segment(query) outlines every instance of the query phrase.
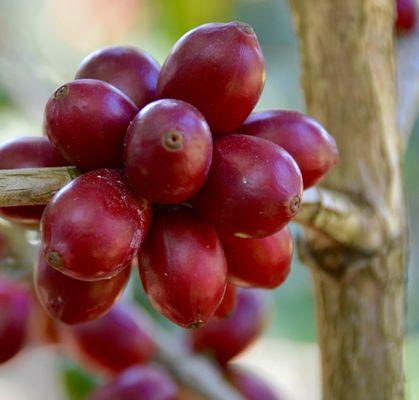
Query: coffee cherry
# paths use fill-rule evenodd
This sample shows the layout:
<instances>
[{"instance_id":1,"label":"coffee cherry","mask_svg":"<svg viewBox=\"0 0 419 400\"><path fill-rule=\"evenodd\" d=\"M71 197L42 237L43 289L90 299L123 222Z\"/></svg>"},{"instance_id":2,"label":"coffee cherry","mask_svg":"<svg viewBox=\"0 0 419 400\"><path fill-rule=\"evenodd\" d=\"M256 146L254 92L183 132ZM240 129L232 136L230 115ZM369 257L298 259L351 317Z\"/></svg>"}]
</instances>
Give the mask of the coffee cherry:
<instances>
[{"instance_id":1,"label":"coffee cherry","mask_svg":"<svg viewBox=\"0 0 419 400\"><path fill-rule=\"evenodd\" d=\"M88 400L173 400L178 399L177 394L177 385L163 368L152 365L145 366L134 366L124 371L110 382L94 391L88 398Z\"/></svg>"},{"instance_id":2,"label":"coffee cherry","mask_svg":"<svg viewBox=\"0 0 419 400\"><path fill-rule=\"evenodd\" d=\"M263 294L254 289L241 289L237 290L238 300L237 306L232 316L228 319L216 321L217 320L210 321L205 327L191 331L194 348L197 351L205 353L213 357L221 364L225 364L234 357L246 349L263 331L267 318L267 309L265 300Z\"/></svg>"},{"instance_id":3,"label":"coffee cherry","mask_svg":"<svg viewBox=\"0 0 419 400\"><path fill-rule=\"evenodd\" d=\"M222 301L226 284L226 267L224 253L217 235L212 226L199 219L191 209L178 207L170 210L161 210L157 213L139 258L141 279L145 290L148 295L153 306L162 314L173 322L187 328L194 328L204 325L213 315Z\"/></svg>"},{"instance_id":4,"label":"coffee cherry","mask_svg":"<svg viewBox=\"0 0 419 400\"><path fill-rule=\"evenodd\" d=\"M178 100L165 99L154 102L143 109L131 123L126 137L124 158L126 175L136 191L149 200L159 203L182 203L196 193L203 184L208 173L212 156L212 139L210 130L204 118L193 106Z\"/></svg>"},{"instance_id":5,"label":"coffee cherry","mask_svg":"<svg viewBox=\"0 0 419 400\"><path fill-rule=\"evenodd\" d=\"M47 313L52 318L68 324L76 324L86 322L98 318L108 311L124 289L130 275L130 267L126 268L118 274L111 278L93 282L88 282L75 279L65 275L48 265L41 254L35 267L34 281L37 297Z\"/></svg>"},{"instance_id":6,"label":"coffee cherry","mask_svg":"<svg viewBox=\"0 0 419 400\"><path fill-rule=\"evenodd\" d=\"M282 230L268 237L252 239L240 238L229 236L222 237L222 241L227 263L229 279L236 285L247 287L257 287L270 289L277 287L283 283L287 277L290 271L291 261L293 250L293 243L291 234L287 226L282 229Z\"/></svg>"},{"instance_id":7,"label":"coffee cherry","mask_svg":"<svg viewBox=\"0 0 419 400\"><path fill-rule=\"evenodd\" d=\"M122 156L124 139L128 125L137 112L137 108L133 102L120 91L106 82L92 79L82 79L70 82L58 88L48 101L45 111L45 131L51 141L60 151L68 162L84 170L90 170L105 167L122 167Z\"/></svg>"},{"instance_id":8,"label":"coffee cherry","mask_svg":"<svg viewBox=\"0 0 419 400\"><path fill-rule=\"evenodd\" d=\"M230 283L227 283L226 290L222 301L214 315L214 319L225 319L230 317L233 313L236 307L237 299L236 286Z\"/></svg>"},{"instance_id":9,"label":"coffee cherry","mask_svg":"<svg viewBox=\"0 0 419 400\"><path fill-rule=\"evenodd\" d=\"M302 193L302 179L298 166L289 154L279 146L264 139L243 135L231 135L220 139L214 145L213 159L208 178L203 188L194 199L193 204L203 217L215 224L217 228L224 233L241 237L262 237L270 235L278 231L288 223L297 212L300 206Z\"/></svg>"},{"instance_id":10,"label":"coffee cherry","mask_svg":"<svg viewBox=\"0 0 419 400\"><path fill-rule=\"evenodd\" d=\"M131 366L148 362L155 353L155 347L150 335L151 329L144 315L139 312L141 311L123 303L114 306L107 314L96 320L73 326L64 326L62 330L62 338L69 353L79 360L91 370L107 374L118 373Z\"/></svg>"},{"instance_id":11,"label":"coffee cherry","mask_svg":"<svg viewBox=\"0 0 419 400\"><path fill-rule=\"evenodd\" d=\"M73 278L90 281L108 278L116 275L129 265L143 241L151 219L151 209L149 204L143 199L135 197L130 191L122 172L115 170L102 169L87 173L77 178L58 192L46 207L41 223L43 256L50 266Z\"/></svg>"},{"instance_id":12,"label":"coffee cherry","mask_svg":"<svg viewBox=\"0 0 419 400\"><path fill-rule=\"evenodd\" d=\"M246 400L285 400L285 397L277 395L269 385L269 384L260 377L241 368L235 367L230 366L226 372L226 375L230 383L243 395Z\"/></svg>"},{"instance_id":13,"label":"coffee cherry","mask_svg":"<svg viewBox=\"0 0 419 400\"><path fill-rule=\"evenodd\" d=\"M240 133L246 134L269 140L283 147L295 160L300 168L304 184L304 190L318 183L331 168L336 164L338 157L338 152L335 140L316 120L309 116L293 111L279 110L254 113L249 116L240 129Z\"/></svg>"},{"instance_id":14,"label":"coffee cherry","mask_svg":"<svg viewBox=\"0 0 419 400\"><path fill-rule=\"evenodd\" d=\"M125 94L140 108L155 100L156 96L156 89L160 68L159 64L147 53L132 47L114 46L95 51L84 59L77 70L76 79L90 78L108 82L120 90Z\"/></svg>"},{"instance_id":15,"label":"coffee cherry","mask_svg":"<svg viewBox=\"0 0 419 400\"><path fill-rule=\"evenodd\" d=\"M24 347L27 336L28 321L30 308L30 293L24 286L14 282L1 275L0 280L0 363L4 363L12 358Z\"/></svg>"},{"instance_id":16,"label":"coffee cherry","mask_svg":"<svg viewBox=\"0 0 419 400\"><path fill-rule=\"evenodd\" d=\"M0 169L36 168L47 167L55 167L64 166L69 164L61 155L57 149L52 145L46 137L20 137L22 138L13 139L5 142L0 145ZM31 224L37 223L41 217L45 206L41 205L33 206L7 207L0 208L0 215L9 220L20 223Z\"/></svg>"},{"instance_id":17,"label":"coffee cherry","mask_svg":"<svg viewBox=\"0 0 419 400\"><path fill-rule=\"evenodd\" d=\"M413 31L416 25L417 21L417 7L414 0L396 0L396 19L395 24L397 33L400 34Z\"/></svg>"},{"instance_id":18,"label":"coffee cherry","mask_svg":"<svg viewBox=\"0 0 419 400\"><path fill-rule=\"evenodd\" d=\"M195 106L202 112L208 123L213 134L225 134L235 132L257 103L264 85L265 72L263 56L256 36L253 30L249 25L239 22L229 23L211 23L200 26L185 34L174 46L162 68L158 83L158 97L173 98L183 100Z\"/></svg>"}]
</instances>

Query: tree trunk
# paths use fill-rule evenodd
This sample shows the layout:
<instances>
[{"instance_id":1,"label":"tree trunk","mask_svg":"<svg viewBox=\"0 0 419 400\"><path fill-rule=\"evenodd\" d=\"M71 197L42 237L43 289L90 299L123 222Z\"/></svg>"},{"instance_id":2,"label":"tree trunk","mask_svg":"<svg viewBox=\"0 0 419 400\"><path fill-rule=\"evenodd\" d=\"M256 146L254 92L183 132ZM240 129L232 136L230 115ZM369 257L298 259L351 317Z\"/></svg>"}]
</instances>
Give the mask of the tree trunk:
<instances>
[{"instance_id":1,"label":"tree trunk","mask_svg":"<svg viewBox=\"0 0 419 400\"><path fill-rule=\"evenodd\" d=\"M401 174L402 151L396 116L396 90L393 29L394 0L290 0L293 17L299 38L302 67L302 81L308 112L320 121L336 139L340 153L340 162L324 183L325 187L348 194L371 210L380 222L378 231L376 225L366 228L362 235L366 241L373 235L380 235L382 242L380 247L369 252L359 246L343 246L308 228L300 246L302 259L313 268L313 274L323 375L323 398L329 400L369 400L402 399L404 394L403 351L404 327L404 294L406 238L406 217Z\"/></svg>"}]
</instances>

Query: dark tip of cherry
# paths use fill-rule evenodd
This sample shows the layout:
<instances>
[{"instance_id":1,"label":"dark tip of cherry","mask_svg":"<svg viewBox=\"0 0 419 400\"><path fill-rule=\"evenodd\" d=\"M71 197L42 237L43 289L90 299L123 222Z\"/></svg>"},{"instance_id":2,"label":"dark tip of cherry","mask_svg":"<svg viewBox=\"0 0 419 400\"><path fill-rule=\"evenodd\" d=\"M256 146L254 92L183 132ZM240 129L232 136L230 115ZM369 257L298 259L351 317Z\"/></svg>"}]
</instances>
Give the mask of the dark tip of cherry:
<instances>
[{"instance_id":1,"label":"dark tip of cherry","mask_svg":"<svg viewBox=\"0 0 419 400\"><path fill-rule=\"evenodd\" d=\"M295 215L298 211L301 205L301 198L299 195L295 195L290 201L290 203L289 207L292 215Z\"/></svg>"},{"instance_id":2,"label":"dark tip of cherry","mask_svg":"<svg viewBox=\"0 0 419 400\"><path fill-rule=\"evenodd\" d=\"M204 322L200 320L197 321L192 323L187 326L188 329L198 329L202 327L203 325L204 327Z\"/></svg>"},{"instance_id":3,"label":"dark tip of cherry","mask_svg":"<svg viewBox=\"0 0 419 400\"><path fill-rule=\"evenodd\" d=\"M237 21L232 23L235 25L233 26L235 26L243 32L250 35L255 35L255 33L253 29L249 24Z\"/></svg>"},{"instance_id":4,"label":"dark tip of cherry","mask_svg":"<svg viewBox=\"0 0 419 400\"><path fill-rule=\"evenodd\" d=\"M45 257L46 262L52 267L56 269L60 269L63 268L64 264L64 261L60 253L53 251L51 251L47 253Z\"/></svg>"},{"instance_id":5,"label":"dark tip of cherry","mask_svg":"<svg viewBox=\"0 0 419 400\"><path fill-rule=\"evenodd\" d=\"M54 96L55 99L60 99L68 95L69 91L70 90L68 85L64 85L60 87L55 91Z\"/></svg>"},{"instance_id":6,"label":"dark tip of cherry","mask_svg":"<svg viewBox=\"0 0 419 400\"><path fill-rule=\"evenodd\" d=\"M183 144L183 134L182 132L174 131L170 131L165 134L163 138L163 144L165 148L172 151L177 150L181 148Z\"/></svg>"}]
</instances>

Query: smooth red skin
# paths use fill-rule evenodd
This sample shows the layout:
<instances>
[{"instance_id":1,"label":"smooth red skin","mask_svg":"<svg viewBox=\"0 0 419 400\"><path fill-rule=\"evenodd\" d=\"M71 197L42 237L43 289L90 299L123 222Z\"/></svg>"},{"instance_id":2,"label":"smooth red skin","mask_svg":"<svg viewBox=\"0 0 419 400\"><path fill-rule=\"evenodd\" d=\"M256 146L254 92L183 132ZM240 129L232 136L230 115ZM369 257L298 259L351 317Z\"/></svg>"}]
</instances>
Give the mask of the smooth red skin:
<instances>
[{"instance_id":1,"label":"smooth red skin","mask_svg":"<svg viewBox=\"0 0 419 400\"><path fill-rule=\"evenodd\" d=\"M93 282L82 281L67 276L49 266L40 254L37 265L35 266L34 283L38 299L44 309L51 318L67 324L78 324L99 318L107 312L118 298L122 292L129 278L131 268L127 267L118 274L111 278Z\"/></svg>"},{"instance_id":2,"label":"smooth red skin","mask_svg":"<svg viewBox=\"0 0 419 400\"><path fill-rule=\"evenodd\" d=\"M94 391L88 398L88 400L175 400L178 392L177 386L168 373L159 367L151 365L145 366L134 366L124 371L110 382Z\"/></svg>"},{"instance_id":3,"label":"smooth red skin","mask_svg":"<svg viewBox=\"0 0 419 400\"><path fill-rule=\"evenodd\" d=\"M266 237L253 239L239 238L231 236L225 236L221 237L224 250L227 262L229 280L237 286L248 287L256 287L270 289L280 286L286 279L290 271L293 248L293 242L291 234L287 226L273 235Z\"/></svg>"},{"instance_id":4,"label":"smooth red skin","mask_svg":"<svg viewBox=\"0 0 419 400\"><path fill-rule=\"evenodd\" d=\"M151 218L151 206L146 200L134 196L130 190L122 172L117 170L102 169L87 173L77 178L58 192L46 207L41 223L42 241L42 250L45 258L52 252L59 254L63 261L61 266L55 265L46 259L50 266L73 278L89 281L110 278L120 272L129 265L144 240Z\"/></svg>"},{"instance_id":5,"label":"smooth red skin","mask_svg":"<svg viewBox=\"0 0 419 400\"><path fill-rule=\"evenodd\" d=\"M0 170L7 169L29 168L56 167L70 165L61 155L58 150L54 147L46 137L22 137L3 142L0 146ZM0 208L0 215L5 218L14 222L29 224L33 224L39 222L45 206L23 206L19 207L8 207Z\"/></svg>"},{"instance_id":6,"label":"smooth red skin","mask_svg":"<svg viewBox=\"0 0 419 400\"><path fill-rule=\"evenodd\" d=\"M156 88L160 70L160 65L150 55L145 52L132 47L118 46L113 46L97 50L86 57L81 63L76 73L75 79L84 79L88 78L95 79L107 82L120 90L130 98L140 109L156 99Z\"/></svg>"},{"instance_id":7,"label":"smooth red skin","mask_svg":"<svg viewBox=\"0 0 419 400\"><path fill-rule=\"evenodd\" d=\"M233 313L236 307L237 303L237 290L236 286L231 283L227 283L226 290L222 301L214 315L214 319L222 319L229 318Z\"/></svg>"},{"instance_id":8,"label":"smooth red skin","mask_svg":"<svg viewBox=\"0 0 419 400\"><path fill-rule=\"evenodd\" d=\"M252 344L260 335L264 328L268 315L264 294L254 289L239 289L237 293L238 297L238 301L237 306L233 314L229 319L219 320L212 320L205 326L191 332L194 347L195 351L206 353L216 359L219 363L223 365L242 352Z\"/></svg>"},{"instance_id":9,"label":"smooth red skin","mask_svg":"<svg viewBox=\"0 0 419 400\"><path fill-rule=\"evenodd\" d=\"M195 106L205 117L214 135L234 133L255 106L263 90L265 75L264 59L256 36L249 25L238 22L229 23L211 23L200 26L186 33L175 45L162 67L158 83L157 93L160 98L174 98L183 100Z\"/></svg>"},{"instance_id":10,"label":"smooth red skin","mask_svg":"<svg viewBox=\"0 0 419 400\"><path fill-rule=\"evenodd\" d=\"M336 143L333 137L313 118L298 112L285 110L273 110L271 111L258 112L250 115L239 130L239 133L250 135L268 140L277 144L285 149L294 159L300 168L304 184L304 190L318 183L333 166L337 163L338 157L338 152Z\"/></svg>"},{"instance_id":11,"label":"smooth red skin","mask_svg":"<svg viewBox=\"0 0 419 400\"><path fill-rule=\"evenodd\" d=\"M246 400L286 400L281 396L280 398L267 383L260 377L240 368L234 367L229 367L226 373L226 375L231 384L243 395Z\"/></svg>"},{"instance_id":12,"label":"smooth red skin","mask_svg":"<svg viewBox=\"0 0 419 400\"><path fill-rule=\"evenodd\" d=\"M414 0L396 0L396 19L395 24L397 33L400 34L413 31L416 25L417 21L417 7Z\"/></svg>"},{"instance_id":13,"label":"smooth red skin","mask_svg":"<svg viewBox=\"0 0 419 400\"><path fill-rule=\"evenodd\" d=\"M143 109L130 124L125 142L124 161L126 175L133 188L145 198L156 203L173 204L184 202L195 194L201 187L207 177L212 157L212 137L208 126L202 115L192 106L182 101L169 99L165 99L154 102ZM183 138L182 146L176 149L165 146L165 135L172 133L182 134Z\"/></svg>"},{"instance_id":14,"label":"smooth red skin","mask_svg":"<svg viewBox=\"0 0 419 400\"><path fill-rule=\"evenodd\" d=\"M193 200L193 205L201 214L205 218L214 224L221 233L244 237L262 237L271 235L281 229L288 223L298 210L291 207L294 200L300 202L303 188L301 174L297 165L290 155L279 146L264 139L243 135L230 135L215 142L214 146L213 159L208 178L203 188Z\"/></svg>"},{"instance_id":15,"label":"smooth red skin","mask_svg":"<svg viewBox=\"0 0 419 400\"><path fill-rule=\"evenodd\" d=\"M30 307L30 293L25 287L4 277L0 277L0 363L4 363L14 357L24 346L26 342Z\"/></svg>"},{"instance_id":16,"label":"smooth red skin","mask_svg":"<svg viewBox=\"0 0 419 400\"><path fill-rule=\"evenodd\" d=\"M220 241L213 227L199 218L192 209L184 207L170 210L162 210L157 213L149 233L139 257L141 279L145 290L152 304L160 313L173 322L185 328L193 328L204 325L214 314L221 302L225 291L227 270L224 254Z\"/></svg>"},{"instance_id":17,"label":"smooth red skin","mask_svg":"<svg viewBox=\"0 0 419 400\"><path fill-rule=\"evenodd\" d=\"M92 79L80 79L68 83L59 88L50 98L46 106L44 123L45 131L52 143L57 147L68 162L86 171L105 167L110 168L122 166L123 145L127 128L130 122L134 117L138 110L134 103L120 91L113 86L105 82ZM66 86L69 93L61 98L58 94Z\"/></svg>"},{"instance_id":18,"label":"smooth red skin","mask_svg":"<svg viewBox=\"0 0 419 400\"><path fill-rule=\"evenodd\" d=\"M64 326L62 333L64 342L70 353L93 371L110 375L116 374L133 365L147 363L154 356L155 346L150 335L151 330L144 316L139 311L124 303L117 303L107 314L96 320L73 326Z\"/></svg>"}]
</instances>

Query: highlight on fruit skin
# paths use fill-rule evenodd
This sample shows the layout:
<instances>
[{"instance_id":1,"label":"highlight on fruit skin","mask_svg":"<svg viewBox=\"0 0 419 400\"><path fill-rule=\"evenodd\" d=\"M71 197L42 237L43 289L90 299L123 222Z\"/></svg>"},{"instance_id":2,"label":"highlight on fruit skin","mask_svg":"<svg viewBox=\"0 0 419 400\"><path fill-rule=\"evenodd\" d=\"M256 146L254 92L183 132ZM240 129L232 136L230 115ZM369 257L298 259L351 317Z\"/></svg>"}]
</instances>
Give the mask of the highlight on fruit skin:
<instances>
[{"instance_id":1,"label":"highlight on fruit skin","mask_svg":"<svg viewBox=\"0 0 419 400\"><path fill-rule=\"evenodd\" d=\"M278 287L285 281L289 274L290 270L293 251L293 240L289 228L286 226L273 235L262 238L240 238L229 235L221 236L221 239L227 262L229 280L237 286L248 287L256 287L268 289L272 289Z\"/></svg>"},{"instance_id":2,"label":"highlight on fruit skin","mask_svg":"<svg viewBox=\"0 0 419 400\"><path fill-rule=\"evenodd\" d=\"M221 243L213 227L201 219L192 209L185 207L175 207L167 209L162 209L156 212L152 226L139 256L139 266L142 284L154 308L171 321L185 328L197 328L206 324L215 313L222 300L225 291L227 279L226 263Z\"/></svg>"},{"instance_id":3,"label":"highlight on fruit skin","mask_svg":"<svg viewBox=\"0 0 419 400\"><path fill-rule=\"evenodd\" d=\"M152 103L139 112L128 128L124 149L124 162L125 172L130 183L138 194L153 202L167 204L174 204L184 202L194 195L202 187L208 174L212 157L212 137L207 123L201 113L194 107L180 100L164 99Z\"/></svg>"},{"instance_id":4,"label":"highlight on fruit skin","mask_svg":"<svg viewBox=\"0 0 419 400\"><path fill-rule=\"evenodd\" d=\"M151 207L148 202L134 195L131 191L122 171L116 170L103 169L90 172L80 176L63 188L55 195L46 208L41 221L42 250L46 261L52 267L73 278L89 281L93 281L113 277L129 265L142 244L151 221Z\"/></svg>"},{"instance_id":5,"label":"highlight on fruit skin","mask_svg":"<svg viewBox=\"0 0 419 400\"><path fill-rule=\"evenodd\" d=\"M96 320L72 326L63 326L61 332L62 340L68 353L94 372L109 375L114 375L133 365L148 363L155 354L155 346L151 336L153 328L147 318L142 314L141 310L123 302L115 304L108 313Z\"/></svg>"},{"instance_id":6,"label":"highlight on fruit skin","mask_svg":"<svg viewBox=\"0 0 419 400\"><path fill-rule=\"evenodd\" d=\"M107 312L118 298L124 289L130 275L131 268L129 266L116 275L109 279L105 279L92 282L84 281L72 278L49 266L46 262L41 252L34 270L34 285L38 299L44 309L50 317L63 323L70 324L78 324L99 318Z\"/></svg>"},{"instance_id":7,"label":"highlight on fruit skin","mask_svg":"<svg viewBox=\"0 0 419 400\"><path fill-rule=\"evenodd\" d=\"M294 158L300 169L304 184L304 189L311 187L318 183L330 170L338 162L338 151L336 143L334 139L317 120L309 116L296 111L284 110L272 110L253 113L248 117L239 130L239 133L250 135L268 140L282 147Z\"/></svg>"},{"instance_id":8,"label":"highlight on fruit skin","mask_svg":"<svg viewBox=\"0 0 419 400\"><path fill-rule=\"evenodd\" d=\"M65 159L72 165L76 166L85 171L103 168L117 168L122 166L122 158L124 138L129 124L136 114L138 110L137 106L126 96L122 92L106 82L93 79L79 79L63 85L55 91L48 101L45 109L44 126L46 135L59 150Z\"/></svg>"},{"instance_id":9,"label":"highlight on fruit skin","mask_svg":"<svg viewBox=\"0 0 419 400\"><path fill-rule=\"evenodd\" d=\"M169 374L161 367L154 365L139 365L130 367L122 372L109 382L95 390L88 398L88 400L173 400L177 399L178 389L176 384Z\"/></svg>"},{"instance_id":10,"label":"highlight on fruit skin","mask_svg":"<svg viewBox=\"0 0 419 400\"><path fill-rule=\"evenodd\" d=\"M213 319L226 319L232 316L237 305L237 290L236 286L229 282L228 281L226 288L222 301L215 313Z\"/></svg>"},{"instance_id":11,"label":"highlight on fruit skin","mask_svg":"<svg viewBox=\"0 0 419 400\"><path fill-rule=\"evenodd\" d=\"M207 181L200 192L192 199L192 204L203 217L215 225L216 229L221 233L242 237L263 237L271 235L283 228L297 213L301 204L303 185L301 173L294 159L281 147L267 140L252 136L235 134L221 138L214 143L213 159Z\"/></svg>"},{"instance_id":12,"label":"highlight on fruit skin","mask_svg":"<svg viewBox=\"0 0 419 400\"><path fill-rule=\"evenodd\" d=\"M211 23L199 26L187 33L177 41L163 65L160 73L157 92L160 98L173 98L183 100L193 105L204 115L214 135L233 134L255 106L262 92L265 78L264 58L254 31L248 24L236 21L228 23Z\"/></svg>"},{"instance_id":13,"label":"highlight on fruit skin","mask_svg":"<svg viewBox=\"0 0 419 400\"><path fill-rule=\"evenodd\" d=\"M31 296L29 291L24 285L14 281L4 275L0 275L0 280L0 364L7 362L19 353L24 347L26 343L28 331Z\"/></svg>"},{"instance_id":14,"label":"highlight on fruit skin","mask_svg":"<svg viewBox=\"0 0 419 400\"><path fill-rule=\"evenodd\" d=\"M191 331L191 336L194 350L208 355L218 361L221 365L225 365L229 361L249 347L261 334L266 324L268 317L268 306L266 300L265 293L255 289L244 289L242 288L237 290L238 300L236 308L232 315L229 319L219 320L212 320L205 327Z\"/></svg>"},{"instance_id":15,"label":"highlight on fruit skin","mask_svg":"<svg viewBox=\"0 0 419 400\"><path fill-rule=\"evenodd\" d=\"M47 137L36 136L32 137L28 136L11 139L0 144L0 170L7 169L20 169L31 168L54 167L66 166L70 164L64 159L60 153L50 142ZM8 207L0 208L0 215L4 218L13 222L24 224L37 224L40 220L45 207L44 205L32 205L30 206Z\"/></svg>"},{"instance_id":16,"label":"highlight on fruit skin","mask_svg":"<svg viewBox=\"0 0 419 400\"><path fill-rule=\"evenodd\" d=\"M77 70L75 79L95 79L107 82L121 91L134 102L139 109L156 99L156 90L158 78L160 70L160 65L148 53L130 46L112 46L101 49L95 51L83 59Z\"/></svg>"}]
</instances>

